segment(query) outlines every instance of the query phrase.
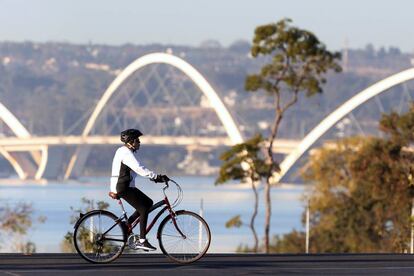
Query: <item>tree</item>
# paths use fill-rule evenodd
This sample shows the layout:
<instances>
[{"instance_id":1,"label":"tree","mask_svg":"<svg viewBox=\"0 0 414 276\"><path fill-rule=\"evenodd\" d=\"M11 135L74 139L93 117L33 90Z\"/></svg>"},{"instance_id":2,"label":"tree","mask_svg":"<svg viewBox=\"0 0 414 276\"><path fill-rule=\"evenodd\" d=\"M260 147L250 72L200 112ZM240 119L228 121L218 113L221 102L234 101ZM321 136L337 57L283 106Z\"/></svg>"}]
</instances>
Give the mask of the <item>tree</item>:
<instances>
[{"instance_id":1,"label":"tree","mask_svg":"<svg viewBox=\"0 0 414 276\"><path fill-rule=\"evenodd\" d=\"M259 198L256 186L266 174L268 169L260 153L262 147L263 137L259 134L243 143L235 145L221 155L220 158L223 162L223 163L220 169L219 175L215 183L218 184L222 184L232 180L238 180L250 183L254 196L254 208L248 227L251 229L254 239L253 253L258 251L258 236L255 227L255 221L258 211ZM236 215L226 223L226 227L240 227L245 224L240 220L240 215Z\"/></svg>"},{"instance_id":2,"label":"tree","mask_svg":"<svg viewBox=\"0 0 414 276\"><path fill-rule=\"evenodd\" d=\"M0 208L0 229L2 230L2 234L6 234L8 239L7 240L11 247L14 252L28 253L33 253L36 251L36 247L34 243L30 241L25 241L25 237L33 225L33 215L34 211L31 203L20 202L12 206L6 204ZM47 218L40 216L37 218L38 222L43 223Z\"/></svg>"},{"instance_id":3,"label":"tree","mask_svg":"<svg viewBox=\"0 0 414 276\"><path fill-rule=\"evenodd\" d=\"M410 156L401 150L401 146L390 141L377 138L355 138L351 140L345 140L338 143L337 149L322 149L320 153L312 157L311 165L307 180L318 181L310 199L310 206L313 218L311 222L313 249L318 252L386 252L390 250L394 252L402 252L405 247L405 242L409 232L410 225L411 197L412 191L404 164Z\"/></svg>"},{"instance_id":4,"label":"tree","mask_svg":"<svg viewBox=\"0 0 414 276\"><path fill-rule=\"evenodd\" d=\"M319 149L310 159L305 176L307 180L315 183L310 197L311 218L311 237L310 252L403 252L408 250L409 246L410 235L413 225L411 210L414 203L414 153L409 146L414 143L414 105L407 114L399 115L393 112L382 117L379 128L385 133L385 138L359 137L348 138L339 141L329 147ZM278 252L289 248L294 251L298 250L299 241L303 240L304 232L297 235L290 233L277 240L273 249Z\"/></svg>"},{"instance_id":5,"label":"tree","mask_svg":"<svg viewBox=\"0 0 414 276\"><path fill-rule=\"evenodd\" d=\"M337 52L329 52L313 33L290 25L291 19L283 19L276 23L260 26L256 28L251 51L251 55L255 58L262 56L271 56L270 62L262 67L259 73L246 76L245 89L252 92L261 90L265 91L273 98L274 110L274 118L267 141L266 154L266 161L269 166L266 176L266 181L264 189L266 210L265 219L265 233L264 237L265 253L269 253L269 240L271 209L270 187L273 180L273 174L279 171L279 163L275 160L273 152L273 143L278 134L278 129L286 111L297 102L300 93L305 93L309 97L322 92L322 86L326 81L324 76L330 69L340 73L341 67L337 62L341 55Z\"/></svg>"}]
</instances>

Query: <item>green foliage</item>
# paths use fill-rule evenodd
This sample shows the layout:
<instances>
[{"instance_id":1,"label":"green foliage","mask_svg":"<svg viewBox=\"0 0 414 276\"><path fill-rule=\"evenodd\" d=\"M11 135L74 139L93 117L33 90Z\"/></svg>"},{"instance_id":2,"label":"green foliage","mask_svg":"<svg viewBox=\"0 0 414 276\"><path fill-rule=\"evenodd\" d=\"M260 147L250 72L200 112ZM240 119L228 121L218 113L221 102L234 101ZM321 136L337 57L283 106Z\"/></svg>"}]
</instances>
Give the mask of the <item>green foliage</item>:
<instances>
[{"instance_id":1,"label":"green foliage","mask_svg":"<svg viewBox=\"0 0 414 276\"><path fill-rule=\"evenodd\" d=\"M401 252L406 249L410 228L410 215L413 190L408 181L406 167L407 162L414 162L414 156L401 152L401 146L390 141L373 138L361 139L351 143L345 142L336 149L326 150L322 149L320 154L311 159L312 165L308 174L308 180L317 182L310 200L311 211L313 215L311 226L313 239L312 250L319 252Z\"/></svg>"},{"instance_id":2,"label":"green foliage","mask_svg":"<svg viewBox=\"0 0 414 276\"><path fill-rule=\"evenodd\" d=\"M32 204L26 203L20 203L15 206L11 208L8 204L0 210L1 214L1 228L5 231L12 232L10 233L26 234L28 230L32 225L32 218L31 218L33 211Z\"/></svg>"},{"instance_id":3,"label":"green foliage","mask_svg":"<svg viewBox=\"0 0 414 276\"><path fill-rule=\"evenodd\" d=\"M241 221L240 214L230 219L226 224L226 228L234 227L239 228L244 225L248 226L251 229L254 240L253 252L257 252L258 246L258 237L255 228L255 221L258 211L258 206L259 198L256 186L267 173L269 169L269 165L266 164L262 155L263 147L263 138L259 133L252 138L240 144L235 145L221 155L220 157L223 163L220 169L219 175L215 183L218 184L222 184L232 180L246 181L251 184L252 191L254 194L254 199L253 212L250 219L250 223L246 224Z\"/></svg>"},{"instance_id":4,"label":"green foliage","mask_svg":"<svg viewBox=\"0 0 414 276\"><path fill-rule=\"evenodd\" d=\"M248 179L253 182L259 181L263 177L265 176L268 169L268 165L265 162L261 153L263 142L263 138L259 133L252 138L240 144L233 146L228 150L221 154L220 159L224 162L220 168L219 175L215 183L218 184L222 184L232 180L239 180L243 181ZM243 164L247 165L248 169L243 168Z\"/></svg>"},{"instance_id":5,"label":"green foliage","mask_svg":"<svg viewBox=\"0 0 414 276\"><path fill-rule=\"evenodd\" d=\"M268 169L265 175L266 183L264 191L265 205L265 232L264 236L265 252L269 253L270 233L271 205L270 186L274 179L273 174L280 171L279 162L274 158L273 149L273 144L278 134L279 128L286 111L299 101L299 93L304 93L309 97L322 92L322 86L327 80L323 77L330 69L340 73L341 67L337 62L340 58L340 53L330 53L313 33L290 25L291 19L283 19L275 23L256 27L251 53L254 58L261 56L271 56L269 63L263 65L259 73L246 76L245 89L253 92L263 90L273 97L274 119L270 129L270 133L266 147L266 162Z\"/></svg>"},{"instance_id":6,"label":"green foliage","mask_svg":"<svg viewBox=\"0 0 414 276\"><path fill-rule=\"evenodd\" d=\"M233 217L226 222L225 226L226 228L230 228L234 227L236 228L240 228L243 224L241 220L240 215L237 215Z\"/></svg>"},{"instance_id":7,"label":"green foliage","mask_svg":"<svg viewBox=\"0 0 414 276\"><path fill-rule=\"evenodd\" d=\"M272 240L270 246L269 251L272 253L304 253L305 251L305 233L294 230L292 232L282 235L275 235Z\"/></svg>"},{"instance_id":8,"label":"green foliage","mask_svg":"<svg viewBox=\"0 0 414 276\"><path fill-rule=\"evenodd\" d=\"M61 248L61 252L66 253L75 253L76 251L73 244L73 232L67 232L64 236L60 246Z\"/></svg>"},{"instance_id":9,"label":"green foliage","mask_svg":"<svg viewBox=\"0 0 414 276\"><path fill-rule=\"evenodd\" d=\"M331 69L337 72L341 72L341 67L335 62L341 57L338 52L330 53L312 32L291 26L291 19L283 19L276 23L260 26L256 28L251 53L253 57L272 55L271 62L262 67L260 73L250 75L246 78L245 87L247 91L257 91L262 89L270 93L280 94L283 88L295 92L304 91L308 97L323 91L321 85L327 81L322 75Z\"/></svg>"},{"instance_id":10,"label":"green foliage","mask_svg":"<svg viewBox=\"0 0 414 276\"><path fill-rule=\"evenodd\" d=\"M391 112L388 116L383 116L380 122L380 129L385 133L390 136L390 139L397 141L394 141L403 145L408 145L409 142L414 141L414 105L410 105L410 111L400 116L395 112Z\"/></svg>"},{"instance_id":11,"label":"green foliage","mask_svg":"<svg viewBox=\"0 0 414 276\"><path fill-rule=\"evenodd\" d=\"M71 224L75 224L79 217L79 213L86 213L96 209L105 210L109 209L109 203L108 203L104 201L96 201L96 203L93 199L89 199L85 197L81 197L81 204L84 206L79 207L75 209L75 208L71 206L70 208L73 213L70 218L70 222Z\"/></svg>"},{"instance_id":12,"label":"green foliage","mask_svg":"<svg viewBox=\"0 0 414 276\"><path fill-rule=\"evenodd\" d=\"M248 253L253 252L251 253L256 253L258 252L256 248L256 251L254 247L250 247L249 245L245 244L241 244L239 245L238 245L235 251L238 253Z\"/></svg>"},{"instance_id":13,"label":"green foliage","mask_svg":"<svg viewBox=\"0 0 414 276\"><path fill-rule=\"evenodd\" d=\"M304 179L315 183L310 198L311 219L310 224L310 252L395 252L400 253L408 250L412 223L411 212L414 196L413 176L414 166L414 153L408 146L414 142L413 130L414 122L414 107L408 113L401 115L394 113L382 116L380 128L387 134L385 138L367 138L357 137L345 139L337 142L332 146L319 149L310 159ZM296 236L291 233L275 241L275 248L289 248L294 252L303 247L301 235Z\"/></svg>"},{"instance_id":14,"label":"green foliage","mask_svg":"<svg viewBox=\"0 0 414 276\"><path fill-rule=\"evenodd\" d=\"M91 211L96 209L105 210L109 209L109 203L102 201L94 201L93 199L89 199L85 197L81 197L81 206L75 209L72 205L70 208L73 213L70 218L70 222L73 226L79 218L79 214L82 213L84 214ZM72 253L76 252L73 243L73 232L69 231L64 235L61 245L61 251L65 253ZM87 237L88 233L84 232L79 235Z\"/></svg>"},{"instance_id":15,"label":"green foliage","mask_svg":"<svg viewBox=\"0 0 414 276\"><path fill-rule=\"evenodd\" d=\"M36 253L36 246L34 242L29 241L24 244L23 245L19 251L19 252L23 252L25 254L31 254Z\"/></svg>"},{"instance_id":16,"label":"green foliage","mask_svg":"<svg viewBox=\"0 0 414 276\"><path fill-rule=\"evenodd\" d=\"M303 253L305 252L305 233L297 231L296 229L291 232L283 235L277 235L273 236L269 246L269 252L272 253ZM255 252L253 248L243 244L237 247L236 252L242 253ZM260 251L263 251L264 248L259 248Z\"/></svg>"},{"instance_id":17,"label":"green foliage","mask_svg":"<svg viewBox=\"0 0 414 276\"><path fill-rule=\"evenodd\" d=\"M21 202L11 206L6 204L0 208L0 227L3 235L7 236L7 240L6 243L10 244L12 252L17 252L29 254L36 252L36 246L33 242L25 240L25 237L33 225L33 215L34 211L31 203ZM43 223L47 219L40 215L37 219L39 223Z\"/></svg>"}]
</instances>

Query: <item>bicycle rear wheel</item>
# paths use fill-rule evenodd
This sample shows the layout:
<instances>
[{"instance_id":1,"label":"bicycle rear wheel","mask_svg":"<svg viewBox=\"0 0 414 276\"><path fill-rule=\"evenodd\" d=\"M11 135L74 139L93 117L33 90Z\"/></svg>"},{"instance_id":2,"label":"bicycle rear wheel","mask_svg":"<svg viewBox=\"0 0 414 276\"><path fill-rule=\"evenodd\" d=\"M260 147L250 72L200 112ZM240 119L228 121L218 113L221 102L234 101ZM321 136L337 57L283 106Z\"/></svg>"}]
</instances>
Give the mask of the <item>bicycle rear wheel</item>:
<instances>
[{"instance_id":1,"label":"bicycle rear wheel","mask_svg":"<svg viewBox=\"0 0 414 276\"><path fill-rule=\"evenodd\" d=\"M195 213L183 210L176 212L175 218L178 228L181 232L178 231L171 216L166 217L161 223L158 230L158 236L160 248L165 255L174 261L183 264L187 264L196 261L205 255L210 245L211 239L211 233L208 225L204 219Z\"/></svg>"},{"instance_id":2,"label":"bicycle rear wheel","mask_svg":"<svg viewBox=\"0 0 414 276\"><path fill-rule=\"evenodd\" d=\"M118 218L113 214L107 211L97 210L88 213L84 216L80 218L76 224L73 239L74 237L74 244L77 252L86 260L93 263L108 263L118 258L123 251L126 243L127 235L126 230L120 222L117 222Z\"/></svg>"}]
</instances>

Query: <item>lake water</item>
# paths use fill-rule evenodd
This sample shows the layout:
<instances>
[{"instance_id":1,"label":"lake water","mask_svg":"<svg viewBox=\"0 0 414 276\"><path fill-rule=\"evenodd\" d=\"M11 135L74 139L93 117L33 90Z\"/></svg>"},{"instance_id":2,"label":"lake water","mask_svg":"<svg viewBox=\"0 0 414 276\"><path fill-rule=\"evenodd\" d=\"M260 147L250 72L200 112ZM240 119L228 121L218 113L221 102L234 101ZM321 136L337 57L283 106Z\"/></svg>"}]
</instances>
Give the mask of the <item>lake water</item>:
<instances>
[{"instance_id":1,"label":"lake water","mask_svg":"<svg viewBox=\"0 0 414 276\"><path fill-rule=\"evenodd\" d=\"M60 252L60 244L65 234L74 229L70 223L70 217L73 213L69 207L81 207L81 198L85 197L96 201L103 200L110 203L109 210L117 214L121 213L117 202L108 197L109 184L106 178L91 178L78 182L50 183L44 185L25 183L9 184L3 180L0 186L0 202L12 204L19 202L29 202L33 204L36 216L44 216L47 220L43 223L35 223L28 236L31 241L35 242L37 252ZM243 221L248 222L252 211L253 201L253 192L247 188L242 188L237 184L230 184L218 186L214 186L214 177L178 177L174 179L180 184L184 192L184 198L182 202L176 209L187 209L199 213L201 199L203 203L204 217L210 226L212 234L212 242L209 252L234 252L240 243L252 245L252 236L250 230L246 227L226 229L225 224L231 217L240 214ZM300 199L305 189L300 185L284 185L272 189L272 211L271 234L277 234L286 233L293 229L303 230L300 220L304 207ZM161 186L143 178L138 180L137 186L156 202L163 198ZM256 224L258 233L262 236L264 217L263 192L261 192L259 213ZM157 246L155 234L156 228L148 234L149 240ZM172 184L169 194L173 198L176 193ZM9 252L13 250L3 246L0 251ZM132 209L126 203L128 215L132 213ZM155 214L150 214L149 222Z\"/></svg>"}]
</instances>

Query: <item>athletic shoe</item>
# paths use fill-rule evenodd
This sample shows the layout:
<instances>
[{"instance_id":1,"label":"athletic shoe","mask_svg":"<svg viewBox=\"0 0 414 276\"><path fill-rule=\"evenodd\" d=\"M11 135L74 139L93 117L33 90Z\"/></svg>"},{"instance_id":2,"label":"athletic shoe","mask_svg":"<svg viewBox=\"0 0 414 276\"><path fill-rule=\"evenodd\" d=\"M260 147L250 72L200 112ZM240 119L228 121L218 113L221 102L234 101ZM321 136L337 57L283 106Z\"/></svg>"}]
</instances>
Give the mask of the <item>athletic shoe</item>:
<instances>
[{"instance_id":1,"label":"athletic shoe","mask_svg":"<svg viewBox=\"0 0 414 276\"><path fill-rule=\"evenodd\" d=\"M158 248L156 248L149 243L148 240L146 240L142 243L138 241L136 244L136 249L142 249L148 251L154 251Z\"/></svg>"}]
</instances>

